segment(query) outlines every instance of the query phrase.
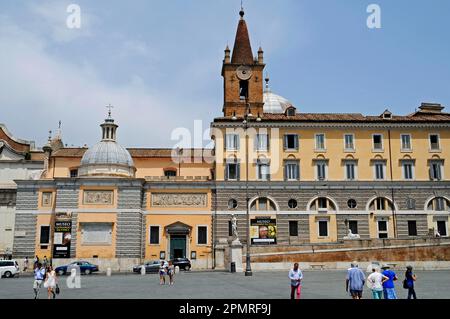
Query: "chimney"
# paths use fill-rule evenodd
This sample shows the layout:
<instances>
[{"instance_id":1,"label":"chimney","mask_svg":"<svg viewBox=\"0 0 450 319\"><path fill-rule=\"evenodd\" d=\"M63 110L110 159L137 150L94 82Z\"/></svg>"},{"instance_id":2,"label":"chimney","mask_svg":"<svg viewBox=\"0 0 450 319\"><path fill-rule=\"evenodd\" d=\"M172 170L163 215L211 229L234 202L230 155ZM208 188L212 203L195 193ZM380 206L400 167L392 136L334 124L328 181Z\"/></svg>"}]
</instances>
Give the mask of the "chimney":
<instances>
[{"instance_id":1,"label":"chimney","mask_svg":"<svg viewBox=\"0 0 450 319\"><path fill-rule=\"evenodd\" d=\"M435 103L421 103L421 105L419 108L421 113L442 113L442 111L445 107L444 108L441 104Z\"/></svg>"}]
</instances>

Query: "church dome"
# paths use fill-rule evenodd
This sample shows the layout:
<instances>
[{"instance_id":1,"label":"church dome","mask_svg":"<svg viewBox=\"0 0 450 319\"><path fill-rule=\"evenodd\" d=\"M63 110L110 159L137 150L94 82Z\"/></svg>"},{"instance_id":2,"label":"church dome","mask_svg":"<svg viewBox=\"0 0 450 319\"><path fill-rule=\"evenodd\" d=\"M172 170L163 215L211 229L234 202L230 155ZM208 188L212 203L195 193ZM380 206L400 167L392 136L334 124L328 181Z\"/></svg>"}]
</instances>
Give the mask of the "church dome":
<instances>
[{"instance_id":1,"label":"church dome","mask_svg":"<svg viewBox=\"0 0 450 319\"><path fill-rule=\"evenodd\" d=\"M266 91L263 96L264 102L264 108L263 106L264 113L285 113L286 111L289 107L293 107L292 103L285 98L270 91Z\"/></svg>"},{"instance_id":2,"label":"church dome","mask_svg":"<svg viewBox=\"0 0 450 319\"><path fill-rule=\"evenodd\" d=\"M135 169L133 160L128 150L116 142L116 131L117 127L110 115L101 126L103 134L101 141L86 151L81 160L81 164L79 170L79 176L95 176L126 177L135 177Z\"/></svg>"},{"instance_id":3,"label":"church dome","mask_svg":"<svg viewBox=\"0 0 450 319\"><path fill-rule=\"evenodd\" d=\"M269 79L268 77L265 79L266 83L266 87L264 91L263 97L264 105L263 109L264 113L286 113L286 110L290 108L295 108L291 102L285 98L272 92L269 87Z\"/></svg>"}]
</instances>

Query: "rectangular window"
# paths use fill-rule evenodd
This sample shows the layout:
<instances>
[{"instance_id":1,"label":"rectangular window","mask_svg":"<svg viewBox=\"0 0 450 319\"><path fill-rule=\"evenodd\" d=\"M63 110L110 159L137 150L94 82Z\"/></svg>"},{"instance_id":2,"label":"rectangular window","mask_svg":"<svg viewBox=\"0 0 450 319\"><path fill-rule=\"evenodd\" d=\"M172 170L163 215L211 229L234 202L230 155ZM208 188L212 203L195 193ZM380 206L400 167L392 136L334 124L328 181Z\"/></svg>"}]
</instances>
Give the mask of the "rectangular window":
<instances>
[{"instance_id":1,"label":"rectangular window","mask_svg":"<svg viewBox=\"0 0 450 319\"><path fill-rule=\"evenodd\" d=\"M322 210L327 209L327 198L321 197L322 198L318 198L318 209Z\"/></svg>"},{"instance_id":2,"label":"rectangular window","mask_svg":"<svg viewBox=\"0 0 450 319\"><path fill-rule=\"evenodd\" d=\"M327 163L323 161L319 161L316 163L317 179L318 180L326 180L327 176Z\"/></svg>"},{"instance_id":3,"label":"rectangular window","mask_svg":"<svg viewBox=\"0 0 450 319\"><path fill-rule=\"evenodd\" d=\"M315 136L316 146L316 150L325 150L325 134L316 134Z\"/></svg>"},{"instance_id":4,"label":"rectangular window","mask_svg":"<svg viewBox=\"0 0 450 319\"><path fill-rule=\"evenodd\" d=\"M408 236L417 236L417 223L414 219L414 221L409 220L411 221L408 221Z\"/></svg>"},{"instance_id":5,"label":"rectangular window","mask_svg":"<svg viewBox=\"0 0 450 319\"><path fill-rule=\"evenodd\" d=\"M167 177L175 177L177 174L176 170L167 170L165 171L164 172L164 176Z\"/></svg>"},{"instance_id":6,"label":"rectangular window","mask_svg":"<svg viewBox=\"0 0 450 319\"><path fill-rule=\"evenodd\" d=\"M446 209L445 201L444 198L440 197L441 198L436 198L435 201L435 210L438 211L445 211Z\"/></svg>"},{"instance_id":7,"label":"rectangular window","mask_svg":"<svg viewBox=\"0 0 450 319\"><path fill-rule=\"evenodd\" d=\"M323 220L318 222L319 230L319 237L328 237L328 221Z\"/></svg>"},{"instance_id":8,"label":"rectangular window","mask_svg":"<svg viewBox=\"0 0 450 319\"><path fill-rule=\"evenodd\" d=\"M261 211L266 211L267 209L267 199L265 198L259 198L258 201L258 209Z\"/></svg>"},{"instance_id":9,"label":"rectangular window","mask_svg":"<svg viewBox=\"0 0 450 319\"><path fill-rule=\"evenodd\" d=\"M150 244L159 244L159 226L150 226Z\"/></svg>"},{"instance_id":10,"label":"rectangular window","mask_svg":"<svg viewBox=\"0 0 450 319\"><path fill-rule=\"evenodd\" d=\"M205 226L198 226L197 229L197 236L198 234L197 240L197 244L200 245L206 245L207 243L207 227Z\"/></svg>"},{"instance_id":11,"label":"rectangular window","mask_svg":"<svg viewBox=\"0 0 450 319\"><path fill-rule=\"evenodd\" d=\"M237 134L226 134L226 150L228 151L239 150L239 135Z\"/></svg>"},{"instance_id":12,"label":"rectangular window","mask_svg":"<svg viewBox=\"0 0 450 319\"><path fill-rule=\"evenodd\" d=\"M356 221L349 221L348 224L348 228L351 230L352 234L358 234L358 222Z\"/></svg>"},{"instance_id":13,"label":"rectangular window","mask_svg":"<svg viewBox=\"0 0 450 319\"><path fill-rule=\"evenodd\" d=\"M379 196L376 200L376 210L386 210L386 202L384 198L380 197Z\"/></svg>"},{"instance_id":14,"label":"rectangular window","mask_svg":"<svg viewBox=\"0 0 450 319\"><path fill-rule=\"evenodd\" d=\"M373 149L376 151L382 151L383 149L383 139L381 134L374 134L373 137Z\"/></svg>"},{"instance_id":15,"label":"rectangular window","mask_svg":"<svg viewBox=\"0 0 450 319\"><path fill-rule=\"evenodd\" d=\"M299 179L299 162L297 161L286 161L285 164L285 180L290 181L300 180Z\"/></svg>"},{"instance_id":16,"label":"rectangular window","mask_svg":"<svg viewBox=\"0 0 450 319\"><path fill-rule=\"evenodd\" d=\"M292 236L298 236L298 221L289 221L289 235Z\"/></svg>"},{"instance_id":17,"label":"rectangular window","mask_svg":"<svg viewBox=\"0 0 450 319\"><path fill-rule=\"evenodd\" d=\"M256 150L259 151L268 151L269 139L269 138L268 134L257 134L256 137Z\"/></svg>"},{"instance_id":18,"label":"rectangular window","mask_svg":"<svg viewBox=\"0 0 450 319\"><path fill-rule=\"evenodd\" d=\"M233 236L232 221L228 221L228 236Z\"/></svg>"},{"instance_id":19,"label":"rectangular window","mask_svg":"<svg viewBox=\"0 0 450 319\"><path fill-rule=\"evenodd\" d=\"M446 221L437 221L437 229L440 235L440 236L445 237L447 236L447 230L446 223L447 225Z\"/></svg>"},{"instance_id":20,"label":"rectangular window","mask_svg":"<svg viewBox=\"0 0 450 319\"><path fill-rule=\"evenodd\" d=\"M356 178L356 163L353 161L349 161L345 163L346 177L347 180L355 180Z\"/></svg>"},{"instance_id":21,"label":"rectangular window","mask_svg":"<svg viewBox=\"0 0 450 319\"><path fill-rule=\"evenodd\" d=\"M411 135L407 134L402 134L401 137L401 150L406 151L410 151L412 149L411 144Z\"/></svg>"},{"instance_id":22,"label":"rectangular window","mask_svg":"<svg viewBox=\"0 0 450 319\"><path fill-rule=\"evenodd\" d=\"M50 226L41 226L40 229L40 243L41 245L45 244L49 244L50 242Z\"/></svg>"},{"instance_id":23,"label":"rectangular window","mask_svg":"<svg viewBox=\"0 0 450 319\"><path fill-rule=\"evenodd\" d=\"M298 135L296 134L287 134L285 135L284 136L284 149L287 150L298 150L299 146L299 142Z\"/></svg>"},{"instance_id":24,"label":"rectangular window","mask_svg":"<svg viewBox=\"0 0 450 319\"><path fill-rule=\"evenodd\" d=\"M267 181L270 180L270 165L266 162L264 162L258 161L257 166L257 171L258 179L263 181Z\"/></svg>"},{"instance_id":25,"label":"rectangular window","mask_svg":"<svg viewBox=\"0 0 450 319\"><path fill-rule=\"evenodd\" d=\"M353 151L355 149L354 144L354 135L352 134L345 134L344 137L345 150L349 150Z\"/></svg>"},{"instance_id":26,"label":"rectangular window","mask_svg":"<svg viewBox=\"0 0 450 319\"><path fill-rule=\"evenodd\" d=\"M388 230L387 221L378 221L378 238L382 239L384 238L388 238Z\"/></svg>"},{"instance_id":27,"label":"rectangular window","mask_svg":"<svg viewBox=\"0 0 450 319\"><path fill-rule=\"evenodd\" d=\"M226 164L225 179L228 180L239 180L240 178L240 167L239 163L228 163Z\"/></svg>"},{"instance_id":28,"label":"rectangular window","mask_svg":"<svg viewBox=\"0 0 450 319\"><path fill-rule=\"evenodd\" d=\"M375 179L378 180L384 180L385 178L385 163L383 162L376 162L374 163L375 175Z\"/></svg>"},{"instance_id":29,"label":"rectangular window","mask_svg":"<svg viewBox=\"0 0 450 319\"><path fill-rule=\"evenodd\" d=\"M71 170L70 171L70 176L71 178L75 178L78 177L78 169L73 169Z\"/></svg>"},{"instance_id":30,"label":"rectangular window","mask_svg":"<svg viewBox=\"0 0 450 319\"><path fill-rule=\"evenodd\" d=\"M403 169L403 176L405 180L411 180L414 178L413 175L413 170L414 166L412 162L404 162L402 163Z\"/></svg>"},{"instance_id":31,"label":"rectangular window","mask_svg":"<svg viewBox=\"0 0 450 319\"><path fill-rule=\"evenodd\" d=\"M440 161L434 161L430 163L430 179L439 181L442 180L442 162Z\"/></svg>"},{"instance_id":32,"label":"rectangular window","mask_svg":"<svg viewBox=\"0 0 450 319\"><path fill-rule=\"evenodd\" d=\"M440 146L439 135L437 134L432 134L429 136L430 142L430 149L435 151L436 150L440 150Z\"/></svg>"}]
</instances>

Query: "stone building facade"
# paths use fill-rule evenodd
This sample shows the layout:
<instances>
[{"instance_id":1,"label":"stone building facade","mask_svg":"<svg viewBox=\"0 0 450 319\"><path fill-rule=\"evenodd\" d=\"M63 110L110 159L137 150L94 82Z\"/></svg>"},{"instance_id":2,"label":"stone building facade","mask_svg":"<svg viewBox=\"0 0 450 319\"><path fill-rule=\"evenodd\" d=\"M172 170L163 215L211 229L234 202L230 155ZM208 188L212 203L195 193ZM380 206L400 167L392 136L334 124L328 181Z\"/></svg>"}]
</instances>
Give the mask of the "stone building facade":
<instances>
[{"instance_id":1,"label":"stone building facade","mask_svg":"<svg viewBox=\"0 0 450 319\"><path fill-rule=\"evenodd\" d=\"M238 219L238 230L241 242L251 241L250 248L256 251L277 251L297 245L340 243L349 238L368 239L414 239L426 237L449 237L450 195L450 167L448 160L450 153L450 114L443 111L444 107L435 103L423 103L416 112L406 115L394 115L387 109L381 115L303 113L285 98L271 91L268 78L263 76L265 67L263 51L260 47L254 59L243 11L241 12L232 57L227 46L223 63L224 98L223 117L215 118L211 125L215 149L216 205L213 213L214 225L214 242L218 244L232 239L230 220L234 214ZM247 223L247 205L249 214Z\"/></svg>"}]
</instances>

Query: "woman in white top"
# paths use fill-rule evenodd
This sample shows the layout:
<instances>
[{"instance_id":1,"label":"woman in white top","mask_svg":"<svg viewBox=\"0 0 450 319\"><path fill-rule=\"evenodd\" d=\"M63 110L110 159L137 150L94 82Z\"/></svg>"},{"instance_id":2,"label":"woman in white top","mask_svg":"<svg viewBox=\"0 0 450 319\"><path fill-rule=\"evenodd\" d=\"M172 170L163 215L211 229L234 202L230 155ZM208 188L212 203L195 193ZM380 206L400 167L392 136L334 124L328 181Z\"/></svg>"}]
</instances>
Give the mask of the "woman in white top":
<instances>
[{"instance_id":1,"label":"woman in white top","mask_svg":"<svg viewBox=\"0 0 450 319\"><path fill-rule=\"evenodd\" d=\"M383 283L388 280L390 279L379 272L381 271L377 268L373 268L372 270L372 274L368 276L367 281L367 286L372 290L373 298L374 299L382 299L383 287Z\"/></svg>"},{"instance_id":2,"label":"woman in white top","mask_svg":"<svg viewBox=\"0 0 450 319\"><path fill-rule=\"evenodd\" d=\"M47 288L48 292L48 299L55 299L56 295L55 290L56 290L57 282L56 273L53 269L52 266L47 267L46 278L44 285Z\"/></svg>"}]
</instances>

